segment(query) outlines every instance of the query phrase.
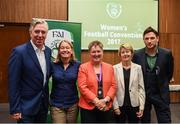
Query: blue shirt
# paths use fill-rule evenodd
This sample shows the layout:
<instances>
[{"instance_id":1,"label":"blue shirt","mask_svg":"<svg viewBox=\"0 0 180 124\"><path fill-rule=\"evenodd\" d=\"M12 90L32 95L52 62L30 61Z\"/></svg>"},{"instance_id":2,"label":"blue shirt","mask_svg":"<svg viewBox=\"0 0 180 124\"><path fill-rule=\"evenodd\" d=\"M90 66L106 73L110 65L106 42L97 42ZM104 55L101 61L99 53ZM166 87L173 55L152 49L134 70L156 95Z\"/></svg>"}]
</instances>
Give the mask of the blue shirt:
<instances>
[{"instance_id":1,"label":"blue shirt","mask_svg":"<svg viewBox=\"0 0 180 124\"><path fill-rule=\"evenodd\" d=\"M72 61L74 62L70 62L69 66L68 66L65 71L63 65L61 62L57 63L53 63L52 83L52 89L50 97L50 104L53 106L60 108L66 108L70 107L74 104L77 103L78 99L78 94L76 82L77 81L78 71L80 64L80 62L76 61Z\"/></svg>"}]
</instances>

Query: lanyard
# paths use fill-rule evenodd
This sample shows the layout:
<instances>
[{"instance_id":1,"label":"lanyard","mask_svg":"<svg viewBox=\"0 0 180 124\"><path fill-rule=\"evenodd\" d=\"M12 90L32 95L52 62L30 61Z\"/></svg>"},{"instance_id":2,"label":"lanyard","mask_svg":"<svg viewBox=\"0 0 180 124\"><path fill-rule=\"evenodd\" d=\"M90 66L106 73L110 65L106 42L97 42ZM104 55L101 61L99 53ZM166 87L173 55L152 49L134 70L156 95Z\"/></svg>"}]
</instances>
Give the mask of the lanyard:
<instances>
[{"instance_id":1,"label":"lanyard","mask_svg":"<svg viewBox=\"0 0 180 124\"><path fill-rule=\"evenodd\" d=\"M100 74L98 74L96 75L99 86L102 80L102 64L100 67ZM99 76L98 77L98 75L99 75Z\"/></svg>"}]
</instances>

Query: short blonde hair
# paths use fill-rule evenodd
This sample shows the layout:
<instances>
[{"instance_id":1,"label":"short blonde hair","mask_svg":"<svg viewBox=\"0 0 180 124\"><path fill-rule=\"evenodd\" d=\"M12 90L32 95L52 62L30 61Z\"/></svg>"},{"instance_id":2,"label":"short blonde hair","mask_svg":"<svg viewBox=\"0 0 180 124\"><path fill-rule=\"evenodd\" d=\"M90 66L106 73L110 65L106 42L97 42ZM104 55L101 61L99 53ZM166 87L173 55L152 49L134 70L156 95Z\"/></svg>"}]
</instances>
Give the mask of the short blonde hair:
<instances>
[{"instance_id":1,"label":"short blonde hair","mask_svg":"<svg viewBox=\"0 0 180 124\"><path fill-rule=\"evenodd\" d=\"M48 24L44 19L34 18L33 18L31 23L30 26L29 31L31 32L34 27L38 24L44 24L47 29L48 32Z\"/></svg>"},{"instance_id":2,"label":"short blonde hair","mask_svg":"<svg viewBox=\"0 0 180 124\"><path fill-rule=\"evenodd\" d=\"M91 42L90 42L88 46L88 50L90 51L93 46L99 46L103 51L103 45L100 41L96 40Z\"/></svg>"},{"instance_id":3,"label":"short blonde hair","mask_svg":"<svg viewBox=\"0 0 180 124\"><path fill-rule=\"evenodd\" d=\"M59 49L60 49L62 43L64 42L69 44L72 50L72 53L70 61L74 61L78 60L76 59L74 50L73 45L70 41L66 40L62 40L62 42L61 40L58 46L58 53L56 58L54 62L55 63L57 63L61 61L61 57L59 53Z\"/></svg>"},{"instance_id":4,"label":"short blonde hair","mask_svg":"<svg viewBox=\"0 0 180 124\"><path fill-rule=\"evenodd\" d=\"M124 48L130 50L133 55L134 53L134 51L132 45L131 45L128 43L123 43L125 44L121 44L118 51L118 55L120 55L122 48Z\"/></svg>"}]
</instances>

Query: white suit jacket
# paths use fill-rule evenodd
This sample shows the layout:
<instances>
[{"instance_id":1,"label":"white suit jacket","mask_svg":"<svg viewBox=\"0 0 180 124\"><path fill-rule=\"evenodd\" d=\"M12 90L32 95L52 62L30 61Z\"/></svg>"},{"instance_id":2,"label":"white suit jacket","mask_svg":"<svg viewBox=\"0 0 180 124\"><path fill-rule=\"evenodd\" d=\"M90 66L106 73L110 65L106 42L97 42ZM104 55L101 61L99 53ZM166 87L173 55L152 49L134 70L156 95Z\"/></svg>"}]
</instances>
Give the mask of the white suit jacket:
<instances>
[{"instance_id":1,"label":"white suit jacket","mask_svg":"<svg viewBox=\"0 0 180 124\"><path fill-rule=\"evenodd\" d=\"M131 62L130 76L129 83L129 90L131 105L133 107L139 107L140 110L144 110L145 98L145 94L144 83L142 70L140 65L134 64L136 63ZM123 72L123 68L122 63L120 63L113 66L114 69L115 77L117 84L117 90L116 95L113 102L113 108L116 109L120 106L123 106L125 93L124 76Z\"/></svg>"}]
</instances>

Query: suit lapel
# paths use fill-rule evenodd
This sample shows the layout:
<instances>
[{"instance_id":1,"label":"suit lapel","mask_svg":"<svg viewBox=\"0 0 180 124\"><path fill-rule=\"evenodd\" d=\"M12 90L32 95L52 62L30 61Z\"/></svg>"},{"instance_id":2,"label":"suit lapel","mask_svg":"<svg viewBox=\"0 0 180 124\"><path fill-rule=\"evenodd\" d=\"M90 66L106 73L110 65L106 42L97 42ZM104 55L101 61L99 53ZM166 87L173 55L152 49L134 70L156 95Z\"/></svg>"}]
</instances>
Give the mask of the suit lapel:
<instances>
[{"instance_id":1,"label":"suit lapel","mask_svg":"<svg viewBox=\"0 0 180 124\"><path fill-rule=\"evenodd\" d=\"M97 86L98 82L96 76L93 65L92 64L90 60L89 64L89 68L88 68L92 74L94 76L91 77L93 81L92 81L94 84L94 86ZM102 77L103 77L103 76L102 75Z\"/></svg>"},{"instance_id":2,"label":"suit lapel","mask_svg":"<svg viewBox=\"0 0 180 124\"><path fill-rule=\"evenodd\" d=\"M46 66L47 71L46 75L50 74L49 73L50 67L49 62L50 60L49 59L51 58L47 50L47 48L45 48L44 55L45 53Z\"/></svg>"},{"instance_id":3,"label":"suit lapel","mask_svg":"<svg viewBox=\"0 0 180 124\"><path fill-rule=\"evenodd\" d=\"M141 56L139 57L143 57L141 59L142 63L142 67L144 74L146 71L146 61L145 52L145 48L144 48L141 53Z\"/></svg>"},{"instance_id":4,"label":"suit lapel","mask_svg":"<svg viewBox=\"0 0 180 124\"><path fill-rule=\"evenodd\" d=\"M161 51L158 47L158 52L156 61L155 66L155 67L161 65L161 63L160 59L162 59L162 58L161 54L162 56Z\"/></svg>"},{"instance_id":5,"label":"suit lapel","mask_svg":"<svg viewBox=\"0 0 180 124\"><path fill-rule=\"evenodd\" d=\"M31 44L31 42L28 42L27 47L28 52L32 59L32 60L35 64L39 70L41 72L42 72L38 59L36 54Z\"/></svg>"},{"instance_id":6,"label":"suit lapel","mask_svg":"<svg viewBox=\"0 0 180 124\"><path fill-rule=\"evenodd\" d=\"M124 80L123 67L121 62L118 67L119 69L118 70L119 76L118 77L123 88L124 90Z\"/></svg>"},{"instance_id":7,"label":"suit lapel","mask_svg":"<svg viewBox=\"0 0 180 124\"><path fill-rule=\"evenodd\" d=\"M106 70L106 66L105 68L103 61L102 64L102 82L104 87L108 85L104 84L105 78L107 78L109 75ZM104 73L103 74L103 72L104 72Z\"/></svg>"},{"instance_id":8,"label":"suit lapel","mask_svg":"<svg viewBox=\"0 0 180 124\"><path fill-rule=\"evenodd\" d=\"M129 89L131 87L134 77L135 73L134 75L135 71L135 68L133 63L131 63L130 78L129 81ZM137 72L136 71L136 73L137 73Z\"/></svg>"}]
</instances>

